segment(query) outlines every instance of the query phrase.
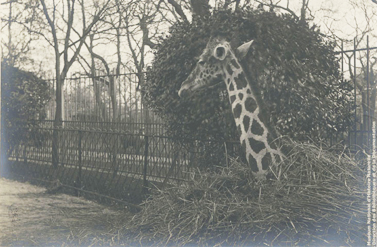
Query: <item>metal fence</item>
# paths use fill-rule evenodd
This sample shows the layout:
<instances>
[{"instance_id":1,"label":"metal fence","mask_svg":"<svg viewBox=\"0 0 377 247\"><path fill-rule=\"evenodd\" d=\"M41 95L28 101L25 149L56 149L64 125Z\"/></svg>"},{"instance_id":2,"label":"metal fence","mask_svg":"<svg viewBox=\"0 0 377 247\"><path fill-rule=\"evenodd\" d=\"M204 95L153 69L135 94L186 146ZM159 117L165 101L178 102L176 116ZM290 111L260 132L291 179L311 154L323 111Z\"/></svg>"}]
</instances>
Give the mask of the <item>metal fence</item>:
<instances>
[{"instance_id":1,"label":"metal fence","mask_svg":"<svg viewBox=\"0 0 377 247\"><path fill-rule=\"evenodd\" d=\"M209 161L209 155L217 159L217 162L225 164L225 158L224 153L228 153L233 156L240 152L238 143L216 143L215 148L221 150L222 156L212 150L215 142L207 141L194 141L189 145L183 145L172 138L164 135L159 135L158 131L153 134L136 134L116 128L106 130L73 128L74 123L70 123L70 128L53 129L46 126L33 130L30 141L24 141L13 147L8 155L11 166L11 171L19 175L53 181L57 179L62 183L78 189L82 189L130 201L139 201L146 188L159 188L187 181L197 167ZM52 164L52 141L53 131L58 131L59 149L58 147L59 162L56 166ZM52 125L49 121L44 125ZM145 127L153 129L153 125Z\"/></svg>"},{"instance_id":2,"label":"metal fence","mask_svg":"<svg viewBox=\"0 0 377 247\"><path fill-rule=\"evenodd\" d=\"M137 134L139 134L141 129L143 133L147 135L167 135L167 127L164 123L156 122L144 123L146 122L109 122L87 121L63 121L62 126L63 128L68 129L94 130L102 131L106 130L111 131L116 131ZM46 120L45 121L41 121L37 124L42 128L53 128L54 122L53 120Z\"/></svg>"},{"instance_id":3,"label":"metal fence","mask_svg":"<svg viewBox=\"0 0 377 247\"><path fill-rule=\"evenodd\" d=\"M58 180L62 183L77 189L90 191L130 201L138 201L144 193L146 188L162 187L187 181L194 170L199 166L210 166L211 160L217 165L226 163L225 155L241 156L238 142L221 143L221 142L196 140L178 141L168 136L167 129L163 121L151 112L145 109L137 83L138 79L135 73L116 75L97 75L93 77L75 74L65 79L63 87L63 122L61 128L54 128L53 120L55 113L55 79L46 79L50 82L51 100L46 107L46 113L47 119L38 123L38 128L31 130L28 140L20 140L11 147L8 155L12 172L19 175L49 181Z\"/></svg>"},{"instance_id":4,"label":"metal fence","mask_svg":"<svg viewBox=\"0 0 377 247\"><path fill-rule=\"evenodd\" d=\"M127 73L116 75L114 71L111 75L98 73L95 77L76 73L66 78L62 87L62 117L64 121L103 122L146 122L161 123L160 119L144 107L142 96L139 89L138 78L136 73ZM55 116L56 103L55 99L56 85L56 79L51 76L45 80L50 83L50 91L51 99L46 108L46 115L48 120L53 120Z\"/></svg>"},{"instance_id":5,"label":"metal fence","mask_svg":"<svg viewBox=\"0 0 377 247\"><path fill-rule=\"evenodd\" d=\"M353 40L353 49L344 49L343 40L341 43L341 50L336 53L340 55L340 68L344 79L352 81L354 87L353 96L353 109L349 109L353 112L354 118L354 125L349 127L348 146L353 150L371 150L372 130L372 121L376 121L377 109L376 110L377 77L375 72L377 63L375 59L372 64L373 57L377 54L377 46L370 46L369 38L367 35L366 42L366 46L361 48L356 45L361 43L361 41Z\"/></svg>"}]
</instances>

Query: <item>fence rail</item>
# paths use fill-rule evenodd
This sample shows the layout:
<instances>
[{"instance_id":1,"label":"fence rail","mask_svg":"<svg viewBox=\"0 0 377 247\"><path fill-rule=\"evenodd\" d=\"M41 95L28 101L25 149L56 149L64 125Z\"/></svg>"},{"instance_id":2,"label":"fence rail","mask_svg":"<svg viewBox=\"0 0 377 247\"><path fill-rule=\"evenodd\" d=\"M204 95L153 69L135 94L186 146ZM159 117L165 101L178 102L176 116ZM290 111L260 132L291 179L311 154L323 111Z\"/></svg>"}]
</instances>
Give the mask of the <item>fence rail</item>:
<instances>
[{"instance_id":1,"label":"fence rail","mask_svg":"<svg viewBox=\"0 0 377 247\"><path fill-rule=\"evenodd\" d=\"M207 140L190 140L186 142L178 141L171 137L167 136L163 126L159 124L88 122L65 122L63 128L53 128L52 121L44 121L35 129L31 131L27 141L21 141L9 149L8 155L12 171L19 175L53 181L57 179L62 183L72 187L125 200L129 202L139 202L146 188L163 187L188 181L198 167L212 166L210 164L226 164L228 156L244 158L238 142L219 142ZM372 137L368 131L349 132L348 140L342 140L341 145L348 143L348 148L352 151L364 150L368 145L368 137ZM59 163L53 164L53 132L57 132L58 140L57 149ZM136 133L131 130L140 129L147 129L150 134ZM329 142L335 145L339 143L338 136ZM363 145L356 147L355 143Z\"/></svg>"},{"instance_id":2,"label":"fence rail","mask_svg":"<svg viewBox=\"0 0 377 247\"><path fill-rule=\"evenodd\" d=\"M140 130L143 130L143 133L147 135L158 135L163 136L167 135L167 129L165 124L161 123L156 123L134 122L110 122L102 121L104 122L84 121L63 121L62 126L65 129L74 129L102 131L106 130L109 131L115 131L131 133L140 133ZM40 121L38 125L43 128L53 128L54 122L53 120L43 120L45 121Z\"/></svg>"},{"instance_id":3,"label":"fence rail","mask_svg":"<svg viewBox=\"0 0 377 247\"><path fill-rule=\"evenodd\" d=\"M80 189L84 189L132 201L139 201L143 188L150 187L158 187L181 183L188 180L198 165L205 163L210 155L220 159L210 149L212 141L196 141L189 145L183 145L172 138L164 135L160 135L158 131L150 131L149 135L132 133L121 128L106 128L101 130L88 128L76 128L78 123L65 123L73 128L52 128L50 122L45 122L43 127L38 128L28 141L21 142L10 150L9 157L13 171L18 174L51 180L59 179L63 183ZM222 154L227 149L226 153L234 154L240 151L237 143L218 143L217 148L222 149ZM52 161L53 157L52 146L54 130L58 136L58 164L54 165ZM153 130L154 125L144 126Z\"/></svg>"}]
</instances>

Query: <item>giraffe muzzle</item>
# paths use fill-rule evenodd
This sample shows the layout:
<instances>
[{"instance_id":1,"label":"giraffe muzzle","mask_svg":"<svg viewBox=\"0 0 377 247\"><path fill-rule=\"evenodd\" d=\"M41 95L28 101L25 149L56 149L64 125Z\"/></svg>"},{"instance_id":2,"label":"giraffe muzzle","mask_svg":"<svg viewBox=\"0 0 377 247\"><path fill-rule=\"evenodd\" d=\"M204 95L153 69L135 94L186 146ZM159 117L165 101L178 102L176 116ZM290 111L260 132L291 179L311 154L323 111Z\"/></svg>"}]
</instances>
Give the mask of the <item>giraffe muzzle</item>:
<instances>
[{"instance_id":1,"label":"giraffe muzzle","mask_svg":"<svg viewBox=\"0 0 377 247\"><path fill-rule=\"evenodd\" d=\"M178 93L179 97L184 98L186 98L189 94L188 90L184 88L181 88Z\"/></svg>"},{"instance_id":2,"label":"giraffe muzzle","mask_svg":"<svg viewBox=\"0 0 377 247\"><path fill-rule=\"evenodd\" d=\"M197 89L199 85L194 83L190 75L182 84L180 90L178 91L178 95L182 98L188 97L191 92L196 90Z\"/></svg>"}]
</instances>

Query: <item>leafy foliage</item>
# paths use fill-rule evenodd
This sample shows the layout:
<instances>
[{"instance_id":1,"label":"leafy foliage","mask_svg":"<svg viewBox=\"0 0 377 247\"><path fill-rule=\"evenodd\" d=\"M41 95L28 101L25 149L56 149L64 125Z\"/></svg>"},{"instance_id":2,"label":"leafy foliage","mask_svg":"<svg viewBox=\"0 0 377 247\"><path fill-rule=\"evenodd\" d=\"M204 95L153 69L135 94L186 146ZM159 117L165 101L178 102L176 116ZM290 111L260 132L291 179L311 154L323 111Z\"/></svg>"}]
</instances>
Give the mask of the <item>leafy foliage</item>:
<instances>
[{"instance_id":1,"label":"leafy foliage","mask_svg":"<svg viewBox=\"0 0 377 247\"><path fill-rule=\"evenodd\" d=\"M252 82L252 86L264 103L265 114L280 133L301 140L313 139L318 140L332 133L339 133L346 130L350 123L350 103L352 87L349 82L342 81L338 66L338 60L334 52L334 43L326 39L317 28L302 24L289 15L279 16L275 13L248 9L232 13L228 11L215 11L211 17L203 21L196 21L191 24L179 23L172 27L168 36L162 37L156 51L153 66L148 70L145 90L146 98L150 106L168 122L172 133L179 138L191 138L225 140L234 140L238 139L224 83L213 88L202 90L186 100L179 98L177 94L182 82L187 78L197 61L196 57L201 54L211 34L218 32L226 34L233 47L253 39L253 49L243 61L245 69Z\"/></svg>"},{"instance_id":2,"label":"leafy foliage","mask_svg":"<svg viewBox=\"0 0 377 247\"><path fill-rule=\"evenodd\" d=\"M5 135L7 143L6 144L8 149L21 142L31 141L36 141L38 135L37 130L38 120L43 120L45 117L45 104L49 101L48 86L47 82L39 78L33 74L8 65L6 62L3 62L1 68L2 104L1 104L3 116L3 135Z\"/></svg>"}]
</instances>

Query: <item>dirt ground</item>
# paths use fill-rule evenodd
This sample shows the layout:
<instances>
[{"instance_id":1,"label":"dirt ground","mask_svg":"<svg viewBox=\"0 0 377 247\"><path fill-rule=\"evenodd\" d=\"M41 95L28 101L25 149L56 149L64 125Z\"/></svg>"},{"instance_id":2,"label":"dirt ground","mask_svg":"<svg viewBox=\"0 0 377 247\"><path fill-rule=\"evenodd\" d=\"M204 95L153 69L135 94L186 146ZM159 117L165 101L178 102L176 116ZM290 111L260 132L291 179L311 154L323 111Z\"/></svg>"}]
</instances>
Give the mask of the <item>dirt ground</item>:
<instances>
[{"instance_id":1,"label":"dirt ground","mask_svg":"<svg viewBox=\"0 0 377 247\"><path fill-rule=\"evenodd\" d=\"M63 194L47 194L45 188L35 186L28 183L23 183L3 178L0 178L0 246L117 246L122 245L120 239L122 226L129 215L126 210L115 210L85 199Z\"/></svg>"}]
</instances>

